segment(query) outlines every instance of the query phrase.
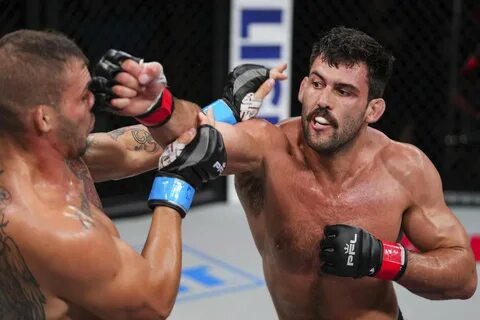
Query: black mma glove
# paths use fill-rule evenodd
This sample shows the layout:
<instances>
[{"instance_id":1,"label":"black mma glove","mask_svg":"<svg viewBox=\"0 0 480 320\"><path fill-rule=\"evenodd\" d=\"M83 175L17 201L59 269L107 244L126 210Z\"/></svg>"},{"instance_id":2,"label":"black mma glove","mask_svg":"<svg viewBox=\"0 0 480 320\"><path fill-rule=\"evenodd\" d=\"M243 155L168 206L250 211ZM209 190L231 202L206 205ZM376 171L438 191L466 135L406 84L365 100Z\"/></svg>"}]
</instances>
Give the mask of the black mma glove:
<instances>
[{"instance_id":1,"label":"black mma glove","mask_svg":"<svg viewBox=\"0 0 480 320\"><path fill-rule=\"evenodd\" d=\"M94 108L104 111L114 111L115 109L110 103L111 100L119 97L114 93L112 91L112 87L118 83L114 79L117 74L122 71L121 63L127 59L131 59L140 64L141 59L133 56L125 52L111 49L104 54L94 68L92 80L89 88L95 96L95 104Z\"/></svg>"},{"instance_id":2,"label":"black mma glove","mask_svg":"<svg viewBox=\"0 0 480 320\"><path fill-rule=\"evenodd\" d=\"M96 110L107 111L115 113L116 109L111 104L111 100L119 97L111 90L114 85L118 84L114 79L117 74L122 71L121 63L127 59L131 59L139 63L143 62L141 58L135 57L125 52L111 49L104 54L96 65L94 71L94 75L90 84L89 88L95 96L95 103L94 107ZM134 116L138 121L146 126L151 127L160 126L169 120L174 109L173 97L170 91L166 87L157 97L152 105L142 114ZM156 81L166 84L166 78L162 73Z\"/></svg>"},{"instance_id":3,"label":"black mma glove","mask_svg":"<svg viewBox=\"0 0 480 320\"><path fill-rule=\"evenodd\" d=\"M405 270L407 265L407 252L401 244L382 241L378 239L363 229L347 225L337 224L324 227L324 234L325 238L321 241L320 259L324 262L321 268L324 272L338 276L358 278L365 276L370 276L386 280L396 280L401 277Z\"/></svg>"},{"instance_id":4,"label":"black mma glove","mask_svg":"<svg viewBox=\"0 0 480 320\"><path fill-rule=\"evenodd\" d=\"M234 124L238 122L254 118L258 113L262 103L262 99L255 99L254 94L257 90L269 77L270 69L260 65L250 64L244 64L236 67L233 71L229 73L222 98L212 103L202 110L206 113L212 107L214 115L216 121Z\"/></svg>"},{"instance_id":5,"label":"black mma glove","mask_svg":"<svg viewBox=\"0 0 480 320\"><path fill-rule=\"evenodd\" d=\"M161 205L175 208L184 218L191 205L196 188L198 190L203 184L220 176L224 170L226 165L226 153L222 137L219 131L209 125L202 125L197 130L197 134L193 140L186 146L175 144L165 150L160 159L159 166L148 201L149 207L153 209L156 206Z\"/></svg>"}]
</instances>

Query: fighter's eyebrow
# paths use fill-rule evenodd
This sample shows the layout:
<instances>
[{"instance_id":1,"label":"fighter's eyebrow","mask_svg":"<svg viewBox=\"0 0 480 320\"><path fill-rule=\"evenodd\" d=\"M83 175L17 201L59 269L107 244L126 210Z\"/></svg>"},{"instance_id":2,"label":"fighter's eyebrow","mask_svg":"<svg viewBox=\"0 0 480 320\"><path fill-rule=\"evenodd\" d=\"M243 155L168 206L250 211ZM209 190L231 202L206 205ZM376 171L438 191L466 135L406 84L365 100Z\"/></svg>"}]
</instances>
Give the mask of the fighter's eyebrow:
<instances>
[{"instance_id":1,"label":"fighter's eyebrow","mask_svg":"<svg viewBox=\"0 0 480 320\"><path fill-rule=\"evenodd\" d=\"M340 83L335 83L335 87L337 88L346 89L352 92L353 93L357 93L357 95L360 91L357 87L351 84L345 83L344 83L338 82Z\"/></svg>"},{"instance_id":2,"label":"fighter's eyebrow","mask_svg":"<svg viewBox=\"0 0 480 320\"><path fill-rule=\"evenodd\" d=\"M334 87L339 88L350 90L351 92L359 94L358 93L361 91L354 85L349 83L339 82L334 82ZM309 74L312 75L314 75L325 81L325 78L317 71L313 71Z\"/></svg>"}]
</instances>

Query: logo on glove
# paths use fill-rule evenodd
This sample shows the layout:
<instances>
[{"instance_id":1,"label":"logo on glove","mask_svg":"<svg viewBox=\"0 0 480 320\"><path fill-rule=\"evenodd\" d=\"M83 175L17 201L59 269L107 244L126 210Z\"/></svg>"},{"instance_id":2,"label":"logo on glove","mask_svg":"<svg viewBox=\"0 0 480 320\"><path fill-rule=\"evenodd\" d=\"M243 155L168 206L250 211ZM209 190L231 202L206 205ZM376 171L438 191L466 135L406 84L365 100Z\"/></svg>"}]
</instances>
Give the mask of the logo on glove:
<instances>
[{"instance_id":1,"label":"logo on glove","mask_svg":"<svg viewBox=\"0 0 480 320\"><path fill-rule=\"evenodd\" d=\"M348 254L346 266L354 266L353 259L354 259L355 251L355 244L357 241L357 234L355 234L354 237L354 239L350 240L350 242L345 244L344 251L345 249L345 254Z\"/></svg>"},{"instance_id":2,"label":"logo on glove","mask_svg":"<svg viewBox=\"0 0 480 320\"><path fill-rule=\"evenodd\" d=\"M223 172L226 166L226 165L225 161L222 165L219 161L217 161L211 166L216 169L218 174L221 175Z\"/></svg>"}]
</instances>

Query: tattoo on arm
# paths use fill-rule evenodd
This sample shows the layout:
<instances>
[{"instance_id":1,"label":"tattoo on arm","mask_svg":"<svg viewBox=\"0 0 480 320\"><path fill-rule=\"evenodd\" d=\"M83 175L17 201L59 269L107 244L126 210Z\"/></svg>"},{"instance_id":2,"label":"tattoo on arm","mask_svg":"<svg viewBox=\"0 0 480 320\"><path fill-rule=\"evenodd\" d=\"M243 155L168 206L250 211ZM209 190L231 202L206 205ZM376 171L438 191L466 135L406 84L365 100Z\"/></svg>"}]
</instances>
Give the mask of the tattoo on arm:
<instances>
[{"instance_id":1,"label":"tattoo on arm","mask_svg":"<svg viewBox=\"0 0 480 320\"><path fill-rule=\"evenodd\" d=\"M157 152L160 148L160 147L147 130L137 128L133 127L120 128L107 133L113 140L118 141L119 137L127 133L130 133L133 139L134 143L133 150L136 151L143 151L153 153Z\"/></svg>"},{"instance_id":2,"label":"tattoo on arm","mask_svg":"<svg viewBox=\"0 0 480 320\"><path fill-rule=\"evenodd\" d=\"M13 239L7 235L5 230L8 224L5 218L5 211L7 207L11 202L11 196L8 190L0 186L0 281L0 319L46 319L44 307L46 303L46 297L42 292L36 280L30 271L18 247ZM0 175L4 172L0 170Z\"/></svg>"},{"instance_id":3,"label":"tattoo on arm","mask_svg":"<svg viewBox=\"0 0 480 320\"><path fill-rule=\"evenodd\" d=\"M128 129L126 128L118 128L120 129L116 129L107 133L113 140L117 141L120 136L124 134L124 133L128 131Z\"/></svg>"},{"instance_id":4,"label":"tattoo on arm","mask_svg":"<svg viewBox=\"0 0 480 320\"><path fill-rule=\"evenodd\" d=\"M132 130L132 135L137 144L135 147L135 151L144 151L153 153L159 151L160 147L153 138L151 134L147 131L143 130Z\"/></svg>"}]
</instances>

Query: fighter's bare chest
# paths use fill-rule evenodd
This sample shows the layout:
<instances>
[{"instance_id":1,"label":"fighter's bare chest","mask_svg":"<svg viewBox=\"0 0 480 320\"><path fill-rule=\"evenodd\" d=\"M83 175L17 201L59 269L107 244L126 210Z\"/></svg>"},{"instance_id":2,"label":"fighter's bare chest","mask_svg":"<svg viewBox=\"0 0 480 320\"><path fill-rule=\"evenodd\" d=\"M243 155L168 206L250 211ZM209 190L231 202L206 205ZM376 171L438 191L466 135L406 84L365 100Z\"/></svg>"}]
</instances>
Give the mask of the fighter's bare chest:
<instances>
[{"instance_id":1,"label":"fighter's bare chest","mask_svg":"<svg viewBox=\"0 0 480 320\"><path fill-rule=\"evenodd\" d=\"M276 257L277 262L297 265L312 266L318 262L318 250L324 227L333 224L345 224L357 226L366 229L378 237L395 241L399 234L402 215L406 208L407 199L399 187L393 182L372 174L371 179L360 179L356 182L343 188L336 185L320 183L307 174L300 173L287 179L265 181L265 189L263 208L262 212L265 220L264 227L264 246ZM292 261L292 255L299 258Z\"/></svg>"}]
</instances>

